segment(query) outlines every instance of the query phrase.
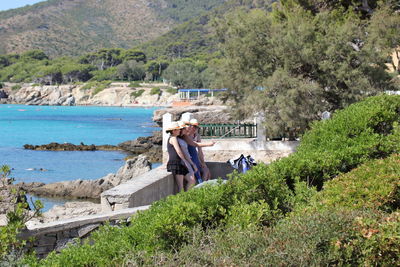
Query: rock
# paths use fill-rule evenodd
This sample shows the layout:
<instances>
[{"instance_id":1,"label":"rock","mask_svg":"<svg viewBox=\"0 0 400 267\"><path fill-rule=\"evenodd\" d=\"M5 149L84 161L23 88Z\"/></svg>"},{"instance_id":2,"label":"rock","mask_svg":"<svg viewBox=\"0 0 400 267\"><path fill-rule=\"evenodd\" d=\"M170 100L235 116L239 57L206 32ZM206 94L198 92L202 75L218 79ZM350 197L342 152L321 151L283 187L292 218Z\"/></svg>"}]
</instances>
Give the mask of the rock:
<instances>
[{"instance_id":1,"label":"rock","mask_svg":"<svg viewBox=\"0 0 400 267\"><path fill-rule=\"evenodd\" d=\"M124 166L119 169L116 174L110 174L102 178L105 182L110 183L112 184L112 188L120 184L132 179L133 178L151 170L151 164L148 160L146 156L142 155L139 155L139 156L132 159L127 160Z\"/></svg>"},{"instance_id":2,"label":"rock","mask_svg":"<svg viewBox=\"0 0 400 267\"><path fill-rule=\"evenodd\" d=\"M116 186L133 178L150 170L151 170L151 164L147 159L147 157L141 155L137 157L126 161L125 165L120 168L116 174L109 174L102 178L94 180L79 180L60 182L41 185L41 186L36 183L22 183L17 185L24 188L29 193L40 196L87 199L96 199L100 198L100 194L104 191Z\"/></svg>"},{"instance_id":3,"label":"rock","mask_svg":"<svg viewBox=\"0 0 400 267\"><path fill-rule=\"evenodd\" d=\"M160 94L151 94L151 89L156 86L162 87L164 84L154 85L156 84L146 84L142 83L140 88L135 89L128 86L130 83L111 83L109 87L104 89L99 92L94 92L95 88L87 89L81 89L86 84L78 85L48 85L32 86L32 84L18 84L22 87L18 90L11 90L11 86L17 85L13 83L6 83L2 90L8 89L8 98L0 98L1 103L40 105L90 105L113 106L134 106L138 105L153 106L169 106L174 102L179 100L179 94L171 94L162 89ZM198 100L196 104L208 104L213 103L216 101L206 98ZM132 93L138 90L144 90L141 96L135 97ZM39 80L35 82L52 84L50 80Z\"/></svg>"},{"instance_id":4,"label":"rock","mask_svg":"<svg viewBox=\"0 0 400 267\"><path fill-rule=\"evenodd\" d=\"M117 146L109 145L98 145L98 146L91 144L93 145L86 145L83 143L79 144L81 145L76 145L69 143L60 144L55 142L51 142L53 143L42 145L35 145L27 144L23 145L24 149L35 150L40 150L61 151L85 151L106 150L119 150L121 149Z\"/></svg>"},{"instance_id":5,"label":"rock","mask_svg":"<svg viewBox=\"0 0 400 267\"><path fill-rule=\"evenodd\" d=\"M6 215L9 211L10 212L15 210L15 206L19 203L27 203L26 197L24 193L20 189L19 187L12 185L12 180L8 178L0 178L0 214ZM2 220L1 224L4 224L4 217L3 215L1 220Z\"/></svg>"},{"instance_id":6,"label":"rock","mask_svg":"<svg viewBox=\"0 0 400 267\"><path fill-rule=\"evenodd\" d=\"M150 162L162 162L162 136L161 131L155 131L152 136L144 137L139 137L135 140L128 141L118 144L118 147L134 155L143 154L148 157Z\"/></svg>"},{"instance_id":7,"label":"rock","mask_svg":"<svg viewBox=\"0 0 400 267\"><path fill-rule=\"evenodd\" d=\"M0 214L0 227L2 226L6 226L7 224L7 218L6 214Z\"/></svg>"}]
</instances>

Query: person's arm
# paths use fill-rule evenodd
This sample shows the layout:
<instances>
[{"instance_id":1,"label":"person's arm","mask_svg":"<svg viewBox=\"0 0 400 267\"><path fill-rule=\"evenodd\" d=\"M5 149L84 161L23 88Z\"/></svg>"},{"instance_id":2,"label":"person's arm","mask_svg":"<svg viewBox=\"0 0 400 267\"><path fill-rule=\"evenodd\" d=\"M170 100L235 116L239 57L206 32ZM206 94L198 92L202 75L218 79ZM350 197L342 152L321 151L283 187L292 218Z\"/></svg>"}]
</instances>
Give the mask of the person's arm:
<instances>
[{"instance_id":1,"label":"person's arm","mask_svg":"<svg viewBox=\"0 0 400 267\"><path fill-rule=\"evenodd\" d=\"M185 135L183 138L184 138L184 139L187 143L189 145L200 148L203 147L209 147L214 145L215 143L216 142L212 142L204 143L196 142L190 137Z\"/></svg>"},{"instance_id":2,"label":"person's arm","mask_svg":"<svg viewBox=\"0 0 400 267\"><path fill-rule=\"evenodd\" d=\"M207 167L205 163L204 154L201 147L198 147L198 155L202 168ZM195 140L200 143L201 143L201 139L200 135L196 134L194 137L194 141Z\"/></svg>"},{"instance_id":3,"label":"person's arm","mask_svg":"<svg viewBox=\"0 0 400 267\"><path fill-rule=\"evenodd\" d=\"M198 149L198 155L200 162L200 163L203 168L206 167L205 161L204 158L204 154L200 146Z\"/></svg>"}]
</instances>

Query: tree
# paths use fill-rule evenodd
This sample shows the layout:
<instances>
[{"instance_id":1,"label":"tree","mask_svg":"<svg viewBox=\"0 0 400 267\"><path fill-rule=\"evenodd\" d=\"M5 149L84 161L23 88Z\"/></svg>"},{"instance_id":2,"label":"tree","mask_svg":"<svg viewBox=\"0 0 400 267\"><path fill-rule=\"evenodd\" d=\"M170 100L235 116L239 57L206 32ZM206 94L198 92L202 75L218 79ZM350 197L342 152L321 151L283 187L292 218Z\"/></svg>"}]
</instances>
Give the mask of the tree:
<instances>
[{"instance_id":1,"label":"tree","mask_svg":"<svg viewBox=\"0 0 400 267\"><path fill-rule=\"evenodd\" d=\"M62 72L61 70L62 66L58 64L51 64L53 65L49 65L43 66L37 69L37 71L35 75L34 82L39 83L46 85L61 84L63 81L63 77Z\"/></svg>"},{"instance_id":2,"label":"tree","mask_svg":"<svg viewBox=\"0 0 400 267\"><path fill-rule=\"evenodd\" d=\"M229 88L224 100L233 100L235 113L238 118L253 116L255 112L262 112L265 116L267 129L272 133L278 133L284 129L301 127L303 131L311 121L317 119L324 110L331 111L342 108L367 96L395 88L392 78L386 70L387 53L382 53L385 46L388 50L393 43L381 42L377 44L368 32L377 22L375 12L370 19L366 19L350 8L346 11L341 8L313 13L292 1L287 0L281 5L277 5L271 14L258 9L248 13L238 12L226 18L226 23L217 30L222 44L223 59L219 69L219 87ZM399 22L399 16L394 13L393 9L387 8L384 14L393 19L392 25ZM381 38L387 40L390 34L381 27Z\"/></svg>"},{"instance_id":3,"label":"tree","mask_svg":"<svg viewBox=\"0 0 400 267\"><path fill-rule=\"evenodd\" d=\"M122 52L122 57L124 61L129 61L134 60L138 62L141 62L146 63L146 56L144 52L140 50L134 49L129 49Z\"/></svg>"},{"instance_id":4,"label":"tree","mask_svg":"<svg viewBox=\"0 0 400 267\"><path fill-rule=\"evenodd\" d=\"M41 50L31 50L22 54L20 58L26 60L44 60L48 59L48 56Z\"/></svg>"},{"instance_id":5,"label":"tree","mask_svg":"<svg viewBox=\"0 0 400 267\"><path fill-rule=\"evenodd\" d=\"M164 70L168 67L169 64L168 61L160 59L156 59L158 60L153 60L148 62L146 65L146 72L148 73L149 77L150 80L155 81L160 79L162 75Z\"/></svg>"},{"instance_id":6,"label":"tree","mask_svg":"<svg viewBox=\"0 0 400 267\"><path fill-rule=\"evenodd\" d=\"M144 65L142 62L138 62L134 60L130 60L125 62L117 67L117 77L122 80L135 81L142 80L144 79L146 74Z\"/></svg>"},{"instance_id":7,"label":"tree","mask_svg":"<svg viewBox=\"0 0 400 267\"><path fill-rule=\"evenodd\" d=\"M70 64L66 64L61 67L61 73L63 77L63 83L70 83L78 81L86 82L87 81L92 77L91 71L95 70L95 67L91 65L87 64L79 64L71 62L68 63Z\"/></svg>"},{"instance_id":8,"label":"tree","mask_svg":"<svg viewBox=\"0 0 400 267\"><path fill-rule=\"evenodd\" d=\"M200 71L196 67L196 66L192 61L186 60L177 60L172 62L164 72L163 77L170 81L174 85L180 88L186 87L191 88L201 88L202 84L200 75Z\"/></svg>"},{"instance_id":9,"label":"tree","mask_svg":"<svg viewBox=\"0 0 400 267\"><path fill-rule=\"evenodd\" d=\"M79 63L84 64L90 64L95 66L99 69L102 70L118 65L122 63L123 59L122 55L123 49L117 48L108 48L110 49L103 48L105 49L100 49L99 51L92 53L90 53L80 58Z\"/></svg>"},{"instance_id":10,"label":"tree","mask_svg":"<svg viewBox=\"0 0 400 267\"><path fill-rule=\"evenodd\" d=\"M169 55L173 58L180 58L184 56L184 53L186 49L187 48L185 44L181 42L176 42L169 45L167 50L168 50Z\"/></svg>"}]
</instances>

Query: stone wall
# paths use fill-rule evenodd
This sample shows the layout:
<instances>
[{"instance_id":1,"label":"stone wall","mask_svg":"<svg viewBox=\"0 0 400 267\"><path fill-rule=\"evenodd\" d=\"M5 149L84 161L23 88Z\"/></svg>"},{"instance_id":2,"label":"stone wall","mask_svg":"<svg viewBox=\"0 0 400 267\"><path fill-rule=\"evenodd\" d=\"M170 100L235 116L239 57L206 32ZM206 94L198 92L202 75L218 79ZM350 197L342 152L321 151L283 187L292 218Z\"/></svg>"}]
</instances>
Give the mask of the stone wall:
<instances>
[{"instance_id":1,"label":"stone wall","mask_svg":"<svg viewBox=\"0 0 400 267\"><path fill-rule=\"evenodd\" d=\"M64 220L43 224L36 225L29 227L21 232L20 237L27 240L33 237L33 242L28 242L27 249L32 248L35 250L38 257L42 258L54 250L59 251L77 242L82 242L85 238L89 237L92 232L96 230L102 225L108 223L112 226L116 226L130 221L130 217L140 210L144 210L149 208L149 206L143 206L130 209L119 210L115 212L99 214Z\"/></svg>"},{"instance_id":2,"label":"stone wall","mask_svg":"<svg viewBox=\"0 0 400 267\"><path fill-rule=\"evenodd\" d=\"M168 173L164 165L139 176L132 180L106 191L101 194L101 199L102 211L105 212L114 211L128 208L132 208L150 204L156 201L178 192L177 186L171 173ZM218 178L226 179L229 173L233 172L233 168L227 163L213 162L206 162L209 168L213 179Z\"/></svg>"}]
</instances>

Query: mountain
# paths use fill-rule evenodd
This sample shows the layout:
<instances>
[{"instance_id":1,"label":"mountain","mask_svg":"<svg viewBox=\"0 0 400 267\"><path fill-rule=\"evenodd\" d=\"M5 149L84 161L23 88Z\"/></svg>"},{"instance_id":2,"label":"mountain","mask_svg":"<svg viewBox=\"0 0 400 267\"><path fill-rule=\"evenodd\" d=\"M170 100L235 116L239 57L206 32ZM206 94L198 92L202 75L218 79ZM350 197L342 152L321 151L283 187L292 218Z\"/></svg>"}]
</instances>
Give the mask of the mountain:
<instances>
[{"instance_id":1,"label":"mountain","mask_svg":"<svg viewBox=\"0 0 400 267\"><path fill-rule=\"evenodd\" d=\"M103 48L117 47L128 48L139 45L147 41L153 40L169 31L180 24L222 5L227 0L98 0L49 0L31 6L0 12L0 54L13 53L19 53L34 49L40 49L52 57L67 55L68 56L76 56Z\"/></svg>"},{"instance_id":2,"label":"mountain","mask_svg":"<svg viewBox=\"0 0 400 267\"><path fill-rule=\"evenodd\" d=\"M148 59L152 59L160 57L175 58L202 56L212 57L213 53L218 51L218 41L215 34L216 30L215 27L218 23L215 22L222 18L227 14L237 9L248 10L256 8L267 10L271 10L272 4L278 1L276 0L228 0L222 5L217 6L210 10L188 20L159 37L144 43L138 46L139 49L144 51Z\"/></svg>"}]
</instances>

